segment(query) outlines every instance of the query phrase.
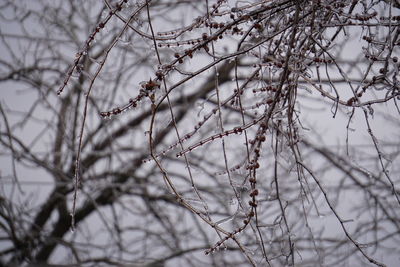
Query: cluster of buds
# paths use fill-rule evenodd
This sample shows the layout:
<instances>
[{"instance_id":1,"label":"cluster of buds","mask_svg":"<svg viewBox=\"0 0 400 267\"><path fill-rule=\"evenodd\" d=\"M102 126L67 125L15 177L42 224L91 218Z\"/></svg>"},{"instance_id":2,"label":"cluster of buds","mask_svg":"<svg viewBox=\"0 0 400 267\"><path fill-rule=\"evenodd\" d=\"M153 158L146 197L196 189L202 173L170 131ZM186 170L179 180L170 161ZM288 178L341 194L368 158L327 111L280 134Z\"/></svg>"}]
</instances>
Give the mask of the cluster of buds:
<instances>
[{"instance_id":1,"label":"cluster of buds","mask_svg":"<svg viewBox=\"0 0 400 267\"><path fill-rule=\"evenodd\" d=\"M149 81L146 82L141 84L141 87L147 91L151 91L155 90L155 89L160 87L160 84L159 83L155 81L150 78Z\"/></svg>"},{"instance_id":2,"label":"cluster of buds","mask_svg":"<svg viewBox=\"0 0 400 267\"><path fill-rule=\"evenodd\" d=\"M253 89L253 93L262 92L275 92L279 89L277 87L270 85L266 86L260 88L257 88Z\"/></svg>"},{"instance_id":3,"label":"cluster of buds","mask_svg":"<svg viewBox=\"0 0 400 267\"><path fill-rule=\"evenodd\" d=\"M314 62L319 63L324 63L331 64L333 61L331 59L327 59L316 57L313 59Z\"/></svg>"},{"instance_id":4,"label":"cluster of buds","mask_svg":"<svg viewBox=\"0 0 400 267\"><path fill-rule=\"evenodd\" d=\"M255 162L251 161L246 167L247 170L258 169L260 166L258 162Z\"/></svg>"},{"instance_id":5,"label":"cluster of buds","mask_svg":"<svg viewBox=\"0 0 400 267\"><path fill-rule=\"evenodd\" d=\"M355 16L355 20L362 21L362 22L367 21L375 17L378 14L375 10L373 13L369 14L356 14Z\"/></svg>"}]
</instances>

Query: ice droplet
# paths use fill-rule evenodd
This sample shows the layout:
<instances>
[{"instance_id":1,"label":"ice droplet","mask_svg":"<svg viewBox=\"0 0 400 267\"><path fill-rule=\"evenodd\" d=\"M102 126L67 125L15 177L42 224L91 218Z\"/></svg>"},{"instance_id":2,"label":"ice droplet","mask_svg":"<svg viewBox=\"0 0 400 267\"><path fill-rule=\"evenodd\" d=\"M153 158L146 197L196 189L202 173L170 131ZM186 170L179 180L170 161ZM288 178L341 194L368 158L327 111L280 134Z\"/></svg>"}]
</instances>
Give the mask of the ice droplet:
<instances>
[{"instance_id":1,"label":"ice droplet","mask_svg":"<svg viewBox=\"0 0 400 267\"><path fill-rule=\"evenodd\" d=\"M71 224L70 229L71 233L74 233L75 229L75 213L73 212L70 213L71 219Z\"/></svg>"}]
</instances>

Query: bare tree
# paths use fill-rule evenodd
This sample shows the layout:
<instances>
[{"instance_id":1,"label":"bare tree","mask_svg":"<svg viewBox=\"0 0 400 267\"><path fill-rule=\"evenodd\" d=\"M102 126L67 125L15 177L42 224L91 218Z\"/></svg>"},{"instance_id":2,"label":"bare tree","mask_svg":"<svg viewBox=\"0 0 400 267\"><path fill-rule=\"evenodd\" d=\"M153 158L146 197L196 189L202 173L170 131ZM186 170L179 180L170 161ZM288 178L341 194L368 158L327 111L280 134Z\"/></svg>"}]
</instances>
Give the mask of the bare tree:
<instances>
[{"instance_id":1,"label":"bare tree","mask_svg":"<svg viewBox=\"0 0 400 267\"><path fill-rule=\"evenodd\" d=\"M19 1L3 0L0 6L1 25L0 40L1 122L0 126L1 164L0 252L2 265L113 266L287 266L390 265L398 262L400 231L399 90L400 5L399 1L268 1L98 0L76 1Z\"/></svg>"}]
</instances>

